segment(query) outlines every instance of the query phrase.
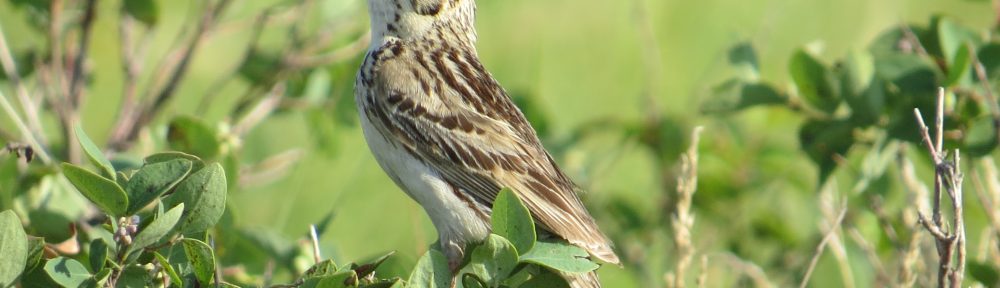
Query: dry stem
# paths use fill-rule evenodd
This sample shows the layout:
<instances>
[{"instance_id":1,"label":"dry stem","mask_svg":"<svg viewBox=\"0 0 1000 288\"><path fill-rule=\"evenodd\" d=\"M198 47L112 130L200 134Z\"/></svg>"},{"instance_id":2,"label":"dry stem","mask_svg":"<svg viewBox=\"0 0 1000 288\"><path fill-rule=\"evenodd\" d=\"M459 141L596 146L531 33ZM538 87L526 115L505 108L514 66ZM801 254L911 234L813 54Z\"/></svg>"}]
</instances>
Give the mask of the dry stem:
<instances>
[{"instance_id":1,"label":"dry stem","mask_svg":"<svg viewBox=\"0 0 1000 288\"><path fill-rule=\"evenodd\" d=\"M832 222L829 229L817 247L808 267L799 286L801 288L806 287L818 261L829 241L837 234L836 232L840 227L846 214L847 208L846 205L840 212L833 224Z\"/></svg>"},{"instance_id":2,"label":"dry stem","mask_svg":"<svg viewBox=\"0 0 1000 288\"><path fill-rule=\"evenodd\" d=\"M670 286L679 288L685 287L686 273L690 265L694 251L694 249L691 239L691 230L694 224L695 218L691 213L691 207L692 197L697 188L697 177L698 157L697 150L702 128L700 126L695 128L692 134L691 144L688 150L682 157L681 173L678 179L677 189L678 197L676 211L672 221L672 227L675 233L674 238L676 248L678 252L678 257L675 269L673 273L666 278L672 279L674 283L668 283Z\"/></svg>"},{"instance_id":3,"label":"dry stem","mask_svg":"<svg viewBox=\"0 0 1000 288\"><path fill-rule=\"evenodd\" d=\"M964 276L966 252L965 245L965 233L963 212L962 175L958 170L960 166L960 155L957 150L953 152L951 161L946 161L942 140L944 132L943 126L944 110L944 89L940 87L938 95L938 103L935 121L936 131L936 139L932 141L919 109L914 108L914 111L924 143L934 162L935 170L934 190L935 194L932 220L919 213L920 222L924 227L935 239L939 256L938 287L960 287ZM948 228L942 219L940 205L942 194L947 194L952 204L953 220L952 227Z\"/></svg>"}]
</instances>

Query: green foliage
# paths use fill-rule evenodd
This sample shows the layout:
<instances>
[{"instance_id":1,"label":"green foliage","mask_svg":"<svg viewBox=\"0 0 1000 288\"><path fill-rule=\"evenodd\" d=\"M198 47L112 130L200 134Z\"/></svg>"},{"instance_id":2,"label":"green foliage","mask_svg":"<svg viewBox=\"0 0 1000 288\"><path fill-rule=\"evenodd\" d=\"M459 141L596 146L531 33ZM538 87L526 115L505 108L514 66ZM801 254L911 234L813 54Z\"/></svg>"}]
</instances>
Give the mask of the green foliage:
<instances>
[{"instance_id":1,"label":"green foliage","mask_svg":"<svg viewBox=\"0 0 1000 288\"><path fill-rule=\"evenodd\" d=\"M13 211L7 210L0 213L0 255L4 255L0 259L0 287L10 287L14 284L24 268L28 257L28 243L24 231L22 230L20 221Z\"/></svg>"},{"instance_id":2,"label":"green foliage","mask_svg":"<svg viewBox=\"0 0 1000 288\"><path fill-rule=\"evenodd\" d=\"M51 279L63 287L84 287L87 282L92 280L92 276L82 263L70 258L61 257L57 257L47 261L45 265L45 270Z\"/></svg>"},{"instance_id":3,"label":"green foliage","mask_svg":"<svg viewBox=\"0 0 1000 288\"><path fill-rule=\"evenodd\" d=\"M159 10L156 1L152 0L124 0L122 9L129 15L148 26L155 26L159 19Z\"/></svg>"},{"instance_id":4,"label":"green foliage","mask_svg":"<svg viewBox=\"0 0 1000 288\"><path fill-rule=\"evenodd\" d=\"M912 110L918 108L926 113L933 111L938 87L947 88L951 110L947 112L952 130L965 132L947 140L949 146L958 148L974 157L987 156L996 149L1000 115L990 115L998 104L985 101L982 93L997 93L983 90L979 79L974 79L973 60L978 58L990 72L997 67L999 52L994 42L983 41L976 32L946 17L934 17L929 27L909 26L891 29L880 36L867 51L852 51L829 66L807 49L800 49L791 56L789 71L794 86L791 101L782 101L784 92L752 77L741 76L746 70L757 71L754 50L745 42L737 43L730 53L730 63L739 75L713 88L713 97L704 103L703 110L709 112L732 112L764 104L783 104L807 119L798 132L801 148L818 167L821 179L826 180L839 164L837 158L844 158L857 143L867 139L855 137L872 128L884 131L893 139L918 143L919 137ZM758 93L747 93L745 87L755 87Z\"/></svg>"},{"instance_id":5,"label":"green foliage","mask_svg":"<svg viewBox=\"0 0 1000 288\"><path fill-rule=\"evenodd\" d=\"M103 211L112 215L124 216L129 206L128 199L126 194L119 184L81 167L65 162L62 166L65 177L86 197Z\"/></svg>"},{"instance_id":6,"label":"green foliage","mask_svg":"<svg viewBox=\"0 0 1000 288\"><path fill-rule=\"evenodd\" d=\"M147 226L141 230L129 246L126 255L155 244L174 229L182 214L184 205L183 203L182 203L159 216Z\"/></svg>"},{"instance_id":7,"label":"green foliage","mask_svg":"<svg viewBox=\"0 0 1000 288\"><path fill-rule=\"evenodd\" d=\"M526 206L518 200L517 196L512 190L504 188L497 196L494 202L494 208L491 218L493 233L505 238L511 242L518 251L530 251L534 244L536 236L534 223Z\"/></svg>"},{"instance_id":8,"label":"green foliage","mask_svg":"<svg viewBox=\"0 0 1000 288\"><path fill-rule=\"evenodd\" d=\"M226 211L227 175L221 163L207 163L197 156L179 152L156 153L145 158L142 165L131 170L115 171L110 162L82 130L77 129L80 141L92 163L103 171L103 176L74 164L62 163L64 174L81 193L108 216L99 231L92 231L85 260L91 269L75 258L59 257L41 260L41 245L28 243L17 217L10 211L0 214L4 239L0 248L6 256L0 270L4 286L14 282L23 272L28 280L42 277L61 287L88 287L97 286L144 287L167 280L174 286L214 286L220 257L217 250L202 238L216 227ZM565 285L565 281L552 271L567 273L585 273L597 268L583 249L566 243L543 242L536 239L534 222L529 211L512 190L502 189L494 202L492 222L495 232L481 242L469 245L466 261L454 275L444 254L434 249L429 250L418 262L406 281L398 277L380 278L376 273L393 252L363 264L352 263L338 267L331 259L297 269L301 260L309 259L310 245L293 245L272 234L247 231L227 231L252 243L300 274L294 284L299 287L450 287L453 279L460 279L459 287L538 287L548 285ZM33 269L37 262L44 262L44 276L39 276ZM321 232L332 217L328 216L320 224ZM156 202L156 210L146 208Z\"/></svg>"}]
</instances>

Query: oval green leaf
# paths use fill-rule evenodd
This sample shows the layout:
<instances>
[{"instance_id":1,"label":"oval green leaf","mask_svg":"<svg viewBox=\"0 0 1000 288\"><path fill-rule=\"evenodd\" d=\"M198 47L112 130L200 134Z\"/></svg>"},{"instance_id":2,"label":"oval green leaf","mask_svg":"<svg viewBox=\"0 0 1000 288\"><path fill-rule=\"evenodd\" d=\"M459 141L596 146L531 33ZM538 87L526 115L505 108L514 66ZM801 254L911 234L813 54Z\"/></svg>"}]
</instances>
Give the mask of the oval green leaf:
<instances>
[{"instance_id":1,"label":"oval green leaf","mask_svg":"<svg viewBox=\"0 0 1000 288\"><path fill-rule=\"evenodd\" d=\"M831 113L836 109L840 102L840 94L838 85L835 84L837 80L829 69L811 54L801 48L793 54L789 64L789 71L800 95L811 107L827 113Z\"/></svg>"},{"instance_id":2,"label":"oval green leaf","mask_svg":"<svg viewBox=\"0 0 1000 288\"><path fill-rule=\"evenodd\" d=\"M169 277L172 284L178 287L183 287L182 279L168 260L162 255L154 251L153 253L155 257L159 263L161 267L163 267Z\"/></svg>"},{"instance_id":3,"label":"oval green leaf","mask_svg":"<svg viewBox=\"0 0 1000 288\"><path fill-rule=\"evenodd\" d=\"M207 285L210 283L215 272L215 260L212 248L204 242L191 238L187 238L182 240L183 247L188 260L193 267L195 276L202 285Z\"/></svg>"},{"instance_id":4,"label":"oval green leaf","mask_svg":"<svg viewBox=\"0 0 1000 288\"><path fill-rule=\"evenodd\" d=\"M183 202L187 204L180 226L180 232L186 234L203 232L216 224L224 213L226 205L227 187L225 172L220 163L215 163L192 174L176 186L174 193L164 198L164 203L169 207Z\"/></svg>"},{"instance_id":5,"label":"oval green leaf","mask_svg":"<svg viewBox=\"0 0 1000 288\"><path fill-rule=\"evenodd\" d=\"M183 202L158 217L141 231L138 234L129 248L128 254L156 243L170 232L177 224L182 214L184 207Z\"/></svg>"},{"instance_id":6,"label":"oval green leaf","mask_svg":"<svg viewBox=\"0 0 1000 288\"><path fill-rule=\"evenodd\" d=\"M491 219L493 229L493 233L503 237L510 241L518 251L530 251L536 240L536 234L534 222L528 209L519 199L515 192L508 188L504 188L498 194L494 202Z\"/></svg>"},{"instance_id":7,"label":"oval green leaf","mask_svg":"<svg viewBox=\"0 0 1000 288\"><path fill-rule=\"evenodd\" d=\"M177 117L169 123L167 138L170 148L176 150L195 155L203 159L211 159L218 155L221 145L215 130L210 127L199 120L191 117Z\"/></svg>"},{"instance_id":8,"label":"oval green leaf","mask_svg":"<svg viewBox=\"0 0 1000 288\"><path fill-rule=\"evenodd\" d=\"M533 249L520 256L520 262L530 263L564 272L573 273L585 273L596 269L600 266L586 258L590 256L585 250L577 246L565 243L537 242Z\"/></svg>"},{"instance_id":9,"label":"oval green leaf","mask_svg":"<svg viewBox=\"0 0 1000 288\"><path fill-rule=\"evenodd\" d=\"M116 175L114 167L108 159L93 141L89 137L78 123L74 128L79 142L88 158L93 164L97 166L107 179L115 180Z\"/></svg>"},{"instance_id":10,"label":"oval green leaf","mask_svg":"<svg viewBox=\"0 0 1000 288\"><path fill-rule=\"evenodd\" d=\"M66 163L61 164L64 176L77 188L77 190L106 213L116 216L125 216L129 201L123 189L117 183L76 165Z\"/></svg>"},{"instance_id":11,"label":"oval green leaf","mask_svg":"<svg viewBox=\"0 0 1000 288\"><path fill-rule=\"evenodd\" d=\"M135 213L172 188L180 182L190 171L192 167L192 161L185 159L177 159L145 165L130 178L128 182L125 190L128 194L129 202L127 213L130 215Z\"/></svg>"},{"instance_id":12,"label":"oval green leaf","mask_svg":"<svg viewBox=\"0 0 1000 288\"><path fill-rule=\"evenodd\" d=\"M139 21L148 26L154 26L158 21L158 7L155 1L151 0L125 0L123 4L123 10L129 15Z\"/></svg>"},{"instance_id":13,"label":"oval green leaf","mask_svg":"<svg viewBox=\"0 0 1000 288\"><path fill-rule=\"evenodd\" d=\"M89 256L89 260L92 270L96 272L101 270L106 262L109 254L109 247L105 241L101 237L93 240L90 244Z\"/></svg>"},{"instance_id":14,"label":"oval green leaf","mask_svg":"<svg viewBox=\"0 0 1000 288\"><path fill-rule=\"evenodd\" d=\"M469 264L459 271L459 275L472 274L485 282L490 287L498 287L503 280L509 277L511 273L518 263L518 255L514 246L507 240L502 237L495 234L491 234L482 243L478 245L472 250Z\"/></svg>"},{"instance_id":15,"label":"oval green leaf","mask_svg":"<svg viewBox=\"0 0 1000 288\"><path fill-rule=\"evenodd\" d=\"M48 261L44 268L47 273L53 281L64 287L69 287L73 288L78 287L82 287L87 281L91 279L91 275L83 264L73 259L62 257L56 257Z\"/></svg>"},{"instance_id":16,"label":"oval green leaf","mask_svg":"<svg viewBox=\"0 0 1000 288\"><path fill-rule=\"evenodd\" d=\"M11 210L7 210L0 213L0 255L4 256L0 258L0 287L7 287L12 286L21 274L25 267L28 256L28 242L20 221L16 214Z\"/></svg>"},{"instance_id":17,"label":"oval green leaf","mask_svg":"<svg viewBox=\"0 0 1000 288\"><path fill-rule=\"evenodd\" d=\"M450 287L452 275L448 263L447 257L439 251L434 249L430 249L419 259L408 280L409 287L416 288L446 288Z\"/></svg>"}]
</instances>

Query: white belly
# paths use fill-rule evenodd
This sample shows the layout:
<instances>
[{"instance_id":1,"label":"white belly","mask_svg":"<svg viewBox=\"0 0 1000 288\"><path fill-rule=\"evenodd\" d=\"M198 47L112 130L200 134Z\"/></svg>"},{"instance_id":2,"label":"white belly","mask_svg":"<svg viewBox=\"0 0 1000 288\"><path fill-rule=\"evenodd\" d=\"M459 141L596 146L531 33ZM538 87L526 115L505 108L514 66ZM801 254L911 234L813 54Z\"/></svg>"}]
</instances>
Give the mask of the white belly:
<instances>
[{"instance_id":1,"label":"white belly","mask_svg":"<svg viewBox=\"0 0 1000 288\"><path fill-rule=\"evenodd\" d=\"M477 242L485 238L490 231L489 224L477 216L477 212L464 201L454 194L451 186L440 177L439 173L415 158L402 148L392 144L371 124L363 108L359 107L360 116L363 132L369 147L381 167L395 182L406 193L423 207L438 231L443 250L447 253L451 254L459 251L449 251L455 248L462 249L466 243ZM462 257L459 255L447 255L451 257Z\"/></svg>"}]
</instances>

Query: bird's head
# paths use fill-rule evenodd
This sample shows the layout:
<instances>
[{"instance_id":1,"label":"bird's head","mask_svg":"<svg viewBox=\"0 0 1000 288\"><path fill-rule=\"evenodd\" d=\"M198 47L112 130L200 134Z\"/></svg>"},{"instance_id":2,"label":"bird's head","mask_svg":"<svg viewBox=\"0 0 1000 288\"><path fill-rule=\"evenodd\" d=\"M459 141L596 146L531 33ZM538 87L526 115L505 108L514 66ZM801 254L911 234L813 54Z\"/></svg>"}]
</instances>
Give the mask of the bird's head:
<instances>
[{"instance_id":1,"label":"bird's head","mask_svg":"<svg viewBox=\"0 0 1000 288\"><path fill-rule=\"evenodd\" d=\"M421 37L430 32L436 27L448 27L446 33L456 33L461 35L451 35L470 41L475 41L476 37L474 28L475 10L475 0L368 0L373 40L385 37L391 37L406 39Z\"/></svg>"}]
</instances>

